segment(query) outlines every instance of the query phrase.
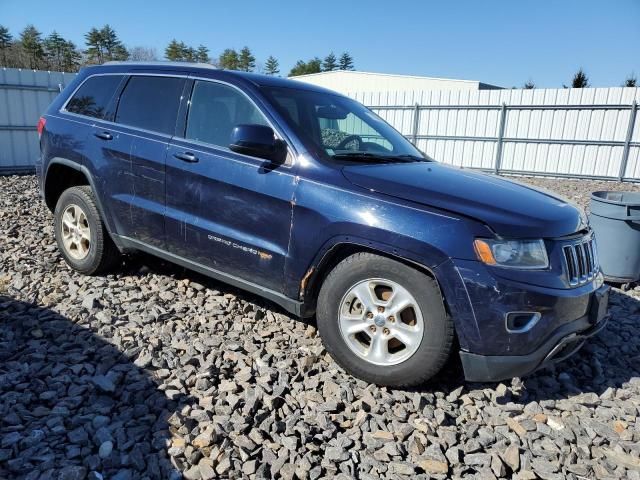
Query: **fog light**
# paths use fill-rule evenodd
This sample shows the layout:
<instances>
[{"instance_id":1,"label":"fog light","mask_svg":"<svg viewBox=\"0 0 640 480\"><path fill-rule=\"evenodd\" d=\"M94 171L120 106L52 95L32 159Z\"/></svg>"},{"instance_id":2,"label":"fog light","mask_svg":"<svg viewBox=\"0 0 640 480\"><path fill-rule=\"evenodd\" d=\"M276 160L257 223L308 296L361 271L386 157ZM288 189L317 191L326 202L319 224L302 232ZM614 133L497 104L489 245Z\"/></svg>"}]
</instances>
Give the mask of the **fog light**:
<instances>
[{"instance_id":1,"label":"fog light","mask_svg":"<svg viewBox=\"0 0 640 480\"><path fill-rule=\"evenodd\" d=\"M541 314L538 312L510 312L506 314L506 330L511 333L524 333L530 331L541 318Z\"/></svg>"}]
</instances>

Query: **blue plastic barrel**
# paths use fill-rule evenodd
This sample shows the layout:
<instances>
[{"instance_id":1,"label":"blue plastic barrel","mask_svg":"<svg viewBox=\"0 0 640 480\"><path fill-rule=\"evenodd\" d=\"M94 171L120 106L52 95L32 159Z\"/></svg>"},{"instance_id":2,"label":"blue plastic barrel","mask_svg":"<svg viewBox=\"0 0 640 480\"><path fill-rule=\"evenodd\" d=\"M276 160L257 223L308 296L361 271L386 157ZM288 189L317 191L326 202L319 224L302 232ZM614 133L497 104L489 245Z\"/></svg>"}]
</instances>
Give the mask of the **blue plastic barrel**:
<instances>
[{"instance_id":1,"label":"blue plastic barrel","mask_svg":"<svg viewBox=\"0 0 640 480\"><path fill-rule=\"evenodd\" d=\"M640 192L624 192L598 191L591 194L589 222L595 233L599 262L605 279L611 282L625 283L637 281L640 277Z\"/></svg>"}]
</instances>

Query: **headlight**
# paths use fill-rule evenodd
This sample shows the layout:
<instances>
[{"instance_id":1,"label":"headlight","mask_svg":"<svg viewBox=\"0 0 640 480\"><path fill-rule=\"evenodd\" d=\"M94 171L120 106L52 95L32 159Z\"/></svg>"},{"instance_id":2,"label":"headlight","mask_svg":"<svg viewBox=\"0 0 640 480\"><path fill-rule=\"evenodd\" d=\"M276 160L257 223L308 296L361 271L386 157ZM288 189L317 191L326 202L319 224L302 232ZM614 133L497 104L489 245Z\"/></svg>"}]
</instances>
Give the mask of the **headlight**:
<instances>
[{"instance_id":1,"label":"headlight","mask_svg":"<svg viewBox=\"0 0 640 480\"><path fill-rule=\"evenodd\" d=\"M511 268L528 269L543 269L549 267L549 262L544 242L543 240L509 240L475 239L474 245L477 256L485 264Z\"/></svg>"}]
</instances>

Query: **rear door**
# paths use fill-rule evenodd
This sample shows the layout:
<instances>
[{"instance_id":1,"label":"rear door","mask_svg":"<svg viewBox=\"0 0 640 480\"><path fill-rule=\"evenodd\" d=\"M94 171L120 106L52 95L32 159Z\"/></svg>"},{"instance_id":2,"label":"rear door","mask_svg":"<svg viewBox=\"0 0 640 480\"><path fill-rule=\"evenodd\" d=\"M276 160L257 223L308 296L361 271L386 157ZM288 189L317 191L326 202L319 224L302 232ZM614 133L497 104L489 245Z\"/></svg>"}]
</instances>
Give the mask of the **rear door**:
<instances>
[{"instance_id":1,"label":"rear door","mask_svg":"<svg viewBox=\"0 0 640 480\"><path fill-rule=\"evenodd\" d=\"M51 159L57 157L71 160L87 167L95 180L99 181L98 173L105 168L103 158L102 143L97 141L92 135L97 127L106 128L113 119L115 107L115 99L125 79L125 74L101 74L88 77L77 89L60 111L68 121L62 122L48 122L47 127L49 136L48 155Z\"/></svg>"},{"instance_id":2,"label":"rear door","mask_svg":"<svg viewBox=\"0 0 640 480\"><path fill-rule=\"evenodd\" d=\"M159 248L165 248L164 223L165 195L165 161L169 142L175 131L176 121L185 81L183 77L159 75L130 75L119 96L113 122L109 125L95 124L91 141L99 143L104 159L101 175L104 179L112 216L118 234Z\"/></svg>"},{"instance_id":3,"label":"rear door","mask_svg":"<svg viewBox=\"0 0 640 480\"><path fill-rule=\"evenodd\" d=\"M292 162L282 165L273 165L269 161L232 152L228 147L232 128L239 124L259 124L273 126L253 100L236 87L214 81L194 80L183 135L176 135L169 148L167 159L167 209L166 220L167 246L172 253L188 258L208 267L276 291L282 291L285 260L288 254L295 182Z\"/></svg>"}]
</instances>

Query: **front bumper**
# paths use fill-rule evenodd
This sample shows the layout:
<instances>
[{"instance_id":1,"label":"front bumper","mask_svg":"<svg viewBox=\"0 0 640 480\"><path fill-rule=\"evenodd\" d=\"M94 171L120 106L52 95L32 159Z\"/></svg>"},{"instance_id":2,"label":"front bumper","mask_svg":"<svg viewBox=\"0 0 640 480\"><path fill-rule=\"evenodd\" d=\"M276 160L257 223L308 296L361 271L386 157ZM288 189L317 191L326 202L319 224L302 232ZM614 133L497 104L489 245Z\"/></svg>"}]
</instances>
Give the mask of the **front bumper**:
<instances>
[{"instance_id":1,"label":"front bumper","mask_svg":"<svg viewBox=\"0 0 640 480\"><path fill-rule=\"evenodd\" d=\"M592 294L588 314L574 321L565 324L556 329L545 341L532 352L524 355L482 355L464 351L459 352L466 380L474 382L482 382L499 381L515 377L525 376L535 371L566 359L580 349L587 338L596 334L604 328L609 318L607 314L609 287L602 286Z\"/></svg>"}]
</instances>

